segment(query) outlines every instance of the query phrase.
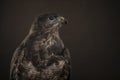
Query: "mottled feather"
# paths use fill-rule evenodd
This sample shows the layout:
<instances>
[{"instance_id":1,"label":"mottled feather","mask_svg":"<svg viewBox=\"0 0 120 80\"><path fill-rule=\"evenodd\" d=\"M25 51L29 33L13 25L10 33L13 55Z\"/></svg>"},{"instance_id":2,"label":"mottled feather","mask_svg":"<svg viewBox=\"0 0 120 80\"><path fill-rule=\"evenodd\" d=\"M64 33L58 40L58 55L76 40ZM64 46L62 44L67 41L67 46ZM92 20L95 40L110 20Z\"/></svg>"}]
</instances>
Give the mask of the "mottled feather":
<instances>
[{"instance_id":1,"label":"mottled feather","mask_svg":"<svg viewBox=\"0 0 120 80\"><path fill-rule=\"evenodd\" d=\"M27 36L20 45L15 51L12 58L11 62L10 73L10 80L69 80L70 78L70 71L71 67L70 60L70 54L68 49L64 47L64 45L59 35L59 28L64 25L65 21L65 18L63 21L63 16L61 20L61 16L57 14L53 13L47 13L49 14L44 14L37 17L33 23L30 30L29 34Z\"/></svg>"}]
</instances>

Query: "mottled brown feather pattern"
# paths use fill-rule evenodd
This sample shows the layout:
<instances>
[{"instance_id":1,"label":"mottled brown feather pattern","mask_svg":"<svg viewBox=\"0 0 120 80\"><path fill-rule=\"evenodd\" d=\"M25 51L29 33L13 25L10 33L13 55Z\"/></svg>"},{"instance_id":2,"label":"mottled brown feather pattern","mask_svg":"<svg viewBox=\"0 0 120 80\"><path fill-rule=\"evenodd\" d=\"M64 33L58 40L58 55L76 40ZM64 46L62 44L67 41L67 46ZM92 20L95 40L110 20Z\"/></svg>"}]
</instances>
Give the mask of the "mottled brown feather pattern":
<instances>
[{"instance_id":1,"label":"mottled brown feather pattern","mask_svg":"<svg viewBox=\"0 0 120 80\"><path fill-rule=\"evenodd\" d=\"M70 74L70 67L71 69L70 60L70 55L68 49L64 47L64 45L61 39L60 39L58 30L63 24L62 20L61 22L60 20L60 16L57 14L53 13L49 13L37 17L34 22L31 29L30 30L29 34L27 36L20 45L15 51L13 55L11 63L10 76L10 80L69 80ZM49 17L53 16L53 20L50 20Z\"/></svg>"}]
</instances>

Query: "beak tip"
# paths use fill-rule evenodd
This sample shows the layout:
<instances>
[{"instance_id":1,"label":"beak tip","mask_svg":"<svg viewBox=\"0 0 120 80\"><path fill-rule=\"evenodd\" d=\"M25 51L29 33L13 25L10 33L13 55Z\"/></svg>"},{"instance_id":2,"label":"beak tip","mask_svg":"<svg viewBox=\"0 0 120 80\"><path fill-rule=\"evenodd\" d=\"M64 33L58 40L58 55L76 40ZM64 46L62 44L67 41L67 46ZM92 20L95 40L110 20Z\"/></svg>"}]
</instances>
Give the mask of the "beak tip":
<instances>
[{"instance_id":1,"label":"beak tip","mask_svg":"<svg viewBox=\"0 0 120 80\"><path fill-rule=\"evenodd\" d=\"M64 24L68 24L68 21L66 20L65 19Z\"/></svg>"}]
</instances>

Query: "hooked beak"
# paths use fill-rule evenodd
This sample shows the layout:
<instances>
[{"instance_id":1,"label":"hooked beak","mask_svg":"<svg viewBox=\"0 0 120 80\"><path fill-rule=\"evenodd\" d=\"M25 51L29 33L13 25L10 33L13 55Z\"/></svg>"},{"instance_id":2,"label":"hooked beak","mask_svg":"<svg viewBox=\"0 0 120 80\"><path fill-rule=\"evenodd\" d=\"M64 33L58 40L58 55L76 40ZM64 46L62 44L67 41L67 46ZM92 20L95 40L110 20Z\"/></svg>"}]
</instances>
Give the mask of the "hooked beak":
<instances>
[{"instance_id":1,"label":"hooked beak","mask_svg":"<svg viewBox=\"0 0 120 80\"><path fill-rule=\"evenodd\" d=\"M63 24L67 24L68 22L63 16L59 16L61 17L58 17L58 20Z\"/></svg>"}]
</instances>

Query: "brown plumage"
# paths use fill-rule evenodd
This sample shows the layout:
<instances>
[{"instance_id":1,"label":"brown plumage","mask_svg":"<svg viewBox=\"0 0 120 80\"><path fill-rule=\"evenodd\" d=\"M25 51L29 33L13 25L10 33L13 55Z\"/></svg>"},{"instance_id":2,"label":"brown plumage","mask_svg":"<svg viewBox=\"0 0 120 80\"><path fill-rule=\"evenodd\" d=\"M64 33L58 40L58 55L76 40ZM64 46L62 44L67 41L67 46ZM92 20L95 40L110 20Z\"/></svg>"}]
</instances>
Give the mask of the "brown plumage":
<instances>
[{"instance_id":1,"label":"brown plumage","mask_svg":"<svg viewBox=\"0 0 120 80\"><path fill-rule=\"evenodd\" d=\"M59 36L59 28L65 24L66 24L66 22L65 18L57 14L53 13L46 13L48 14L44 14L37 17L33 23L29 33L27 36L20 45L15 51L12 58L10 70L10 80L69 80L70 74L70 67L71 69L70 62L70 55L68 49L64 47L64 45L60 37Z\"/></svg>"}]
</instances>

